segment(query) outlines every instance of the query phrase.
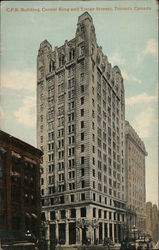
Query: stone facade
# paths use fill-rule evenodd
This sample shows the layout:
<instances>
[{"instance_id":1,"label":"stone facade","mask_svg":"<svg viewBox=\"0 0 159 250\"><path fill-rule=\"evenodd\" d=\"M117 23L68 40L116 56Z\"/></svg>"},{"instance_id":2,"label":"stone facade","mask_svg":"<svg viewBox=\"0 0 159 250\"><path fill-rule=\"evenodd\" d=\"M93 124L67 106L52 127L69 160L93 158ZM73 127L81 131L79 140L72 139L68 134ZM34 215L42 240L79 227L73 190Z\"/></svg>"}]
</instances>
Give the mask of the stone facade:
<instances>
[{"instance_id":1,"label":"stone facade","mask_svg":"<svg viewBox=\"0 0 159 250\"><path fill-rule=\"evenodd\" d=\"M54 51L49 42L45 40L40 45L37 60L37 130L38 146L44 153L41 166L41 198L45 230L44 235L50 249L55 242L67 245L80 245L89 240L92 244L103 243L104 237L109 237L116 242L123 237L123 231L126 223L125 200L125 126L125 101L123 79L119 68L116 66L112 68L107 58L102 52L102 48L98 46L96 39L95 30L91 16L87 12L79 16L77 26L75 38L70 41L66 41L61 47L55 47Z\"/></svg>"},{"instance_id":2,"label":"stone facade","mask_svg":"<svg viewBox=\"0 0 159 250\"><path fill-rule=\"evenodd\" d=\"M146 205L146 232L150 235L151 235L152 238L154 242L155 242L159 241L159 210L158 210L156 205L152 205L152 203L151 202L147 202Z\"/></svg>"},{"instance_id":3,"label":"stone facade","mask_svg":"<svg viewBox=\"0 0 159 250\"><path fill-rule=\"evenodd\" d=\"M129 123L128 121L125 121L125 157L126 179L126 191L127 211L127 215L129 230L130 232L132 229L134 225L141 234L145 232L146 207L146 199L145 176L145 157L147 154L145 147L143 142L135 131Z\"/></svg>"}]
</instances>

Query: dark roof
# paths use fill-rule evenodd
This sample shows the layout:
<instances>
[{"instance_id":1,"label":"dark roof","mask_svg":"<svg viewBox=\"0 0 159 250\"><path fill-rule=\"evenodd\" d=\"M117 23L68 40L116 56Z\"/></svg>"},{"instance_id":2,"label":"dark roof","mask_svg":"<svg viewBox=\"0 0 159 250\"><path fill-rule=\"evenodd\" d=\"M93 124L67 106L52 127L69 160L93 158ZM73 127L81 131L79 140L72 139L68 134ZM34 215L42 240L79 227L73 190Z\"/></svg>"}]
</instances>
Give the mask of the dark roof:
<instances>
[{"instance_id":1,"label":"dark roof","mask_svg":"<svg viewBox=\"0 0 159 250\"><path fill-rule=\"evenodd\" d=\"M35 147L15 137L1 130L0 131L0 141L7 141L7 142L20 148L25 148L25 150L29 152L29 151L33 151L35 153L40 156L43 154L42 151Z\"/></svg>"}]
</instances>

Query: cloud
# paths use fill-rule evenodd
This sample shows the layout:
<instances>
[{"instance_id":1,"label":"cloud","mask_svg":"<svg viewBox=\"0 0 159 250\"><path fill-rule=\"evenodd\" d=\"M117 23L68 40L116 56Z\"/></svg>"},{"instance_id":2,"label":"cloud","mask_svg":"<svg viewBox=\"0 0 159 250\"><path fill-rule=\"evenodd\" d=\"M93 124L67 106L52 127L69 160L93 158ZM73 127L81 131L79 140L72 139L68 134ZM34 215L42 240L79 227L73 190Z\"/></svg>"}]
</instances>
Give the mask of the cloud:
<instances>
[{"instance_id":1,"label":"cloud","mask_svg":"<svg viewBox=\"0 0 159 250\"><path fill-rule=\"evenodd\" d=\"M143 60L145 56L146 56L150 55L155 57L157 60L158 54L158 45L157 40L152 38L153 39L149 39L146 44L143 50L142 52L141 50L141 54L140 52L137 59L139 60L137 61L139 61Z\"/></svg>"},{"instance_id":2,"label":"cloud","mask_svg":"<svg viewBox=\"0 0 159 250\"><path fill-rule=\"evenodd\" d=\"M145 93L142 93L138 95L130 97L125 99L126 103L126 105L142 104L147 104L157 100L157 98L154 94L154 96L151 96L144 92Z\"/></svg>"},{"instance_id":3,"label":"cloud","mask_svg":"<svg viewBox=\"0 0 159 250\"><path fill-rule=\"evenodd\" d=\"M135 117L134 122L132 122L133 126L138 134L142 139L148 138L150 135L150 126L153 122L154 118L153 120L153 109L151 108L149 108L144 111L140 113Z\"/></svg>"},{"instance_id":4,"label":"cloud","mask_svg":"<svg viewBox=\"0 0 159 250\"><path fill-rule=\"evenodd\" d=\"M136 78L134 75L130 74L126 71L123 70L122 73L123 78L126 80L127 80L138 83L139 85L141 82L141 80Z\"/></svg>"},{"instance_id":5,"label":"cloud","mask_svg":"<svg viewBox=\"0 0 159 250\"><path fill-rule=\"evenodd\" d=\"M23 106L20 107L14 114L17 122L24 125L28 127L34 127L35 129L36 124L36 120L35 107L36 103L35 98L31 97L26 97L23 102Z\"/></svg>"},{"instance_id":6,"label":"cloud","mask_svg":"<svg viewBox=\"0 0 159 250\"><path fill-rule=\"evenodd\" d=\"M1 87L4 88L16 90L25 89L35 93L36 89L36 75L34 72L21 70L13 70L9 72L2 72L1 77Z\"/></svg>"},{"instance_id":7,"label":"cloud","mask_svg":"<svg viewBox=\"0 0 159 250\"><path fill-rule=\"evenodd\" d=\"M145 48L143 52L144 55L153 55L157 56L157 41L154 39L150 39L149 42L148 40Z\"/></svg>"},{"instance_id":8,"label":"cloud","mask_svg":"<svg viewBox=\"0 0 159 250\"><path fill-rule=\"evenodd\" d=\"M122 65L125 63L125 60L121 54L117 52L114 53L109 56L108 55L109 61L110 61L112 65L117 65L115 64Z\"/></svg>"}]
</instances>

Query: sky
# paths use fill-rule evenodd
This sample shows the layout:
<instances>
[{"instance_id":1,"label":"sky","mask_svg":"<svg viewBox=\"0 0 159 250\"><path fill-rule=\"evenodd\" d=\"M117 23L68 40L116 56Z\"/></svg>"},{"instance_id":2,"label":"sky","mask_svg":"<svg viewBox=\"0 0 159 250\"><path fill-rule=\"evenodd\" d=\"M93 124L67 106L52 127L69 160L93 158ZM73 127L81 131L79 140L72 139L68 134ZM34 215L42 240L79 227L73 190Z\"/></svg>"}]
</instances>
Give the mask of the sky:
<instances>
[{"instance_id":1,"label":"sky","mask_svg":"<svg viewBox=\"0 0 159 250\"><path fill-rule=\"evenodd\" d=\"M117 65L121 70L124 81L126 108L126 118L130 123L144 142L148 155L146 158L146 200L158 205L158 113L157 109L158 105L158 60L157 49L158 45L157 22L157 1L149 0L137 1L3 1L1 7L1 88L0 105L1 129L35 146L36 146L36 62L38 50L41 42L46 39L51 43L52 47L64 45L65 40L70 40L75 37L78 18L84 11L88 11L93 19L98 45L102 47L103 53L108 56L108 59L112 66Z\"/></svg>"}]
</instances>

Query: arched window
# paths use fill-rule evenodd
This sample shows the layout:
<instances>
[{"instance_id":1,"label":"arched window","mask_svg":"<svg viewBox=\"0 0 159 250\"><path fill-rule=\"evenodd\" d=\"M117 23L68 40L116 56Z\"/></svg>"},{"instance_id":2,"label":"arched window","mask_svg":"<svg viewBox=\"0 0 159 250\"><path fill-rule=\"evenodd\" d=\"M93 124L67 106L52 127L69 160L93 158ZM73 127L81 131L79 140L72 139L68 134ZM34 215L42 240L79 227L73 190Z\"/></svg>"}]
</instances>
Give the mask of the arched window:
<instances>
[{"instance_id":1,"label":"arched window","mask_svg":"<svg viewBox=\"0 0 159 250\"><path fill-rule=\"evenodd\" d=\"M62 54L60 54L59 57L59 67L63 66L65 62L65 56Z\"/></svg>"},{"instance_id":2,"label":"arched window","mask_svg":"<svg viewBox=\"0 0 159 250\"><path fill-rule=\"evenodd\" d=\"M70 61L74 59L75 57L75 49L73 48L71 48L69 54L69 59Z\"/></svg>"},{"instance_id":3,"label":"arched window","mask_svg":"<svg viewBox=\"0 0 159 250\"><path fill-rule=\"evenodd\" d=\"M52 60L50 60L49 67L49 72L53 72L51 71L55 70L55 62Z\"/></svg>"}]
</instances>

